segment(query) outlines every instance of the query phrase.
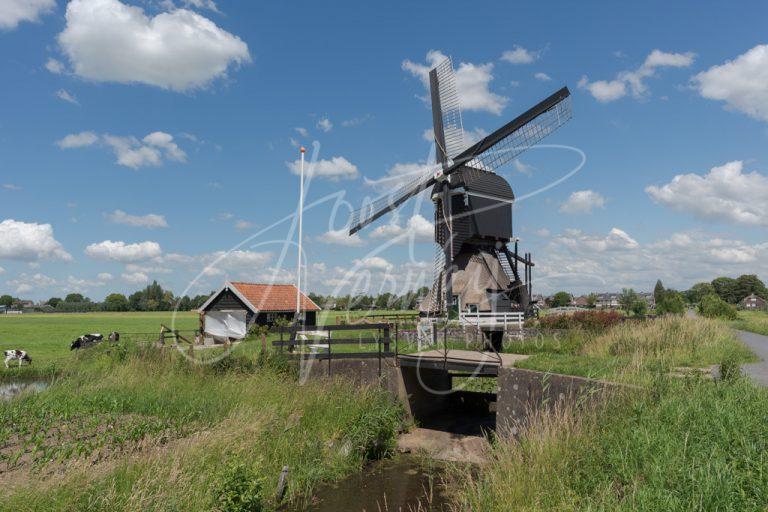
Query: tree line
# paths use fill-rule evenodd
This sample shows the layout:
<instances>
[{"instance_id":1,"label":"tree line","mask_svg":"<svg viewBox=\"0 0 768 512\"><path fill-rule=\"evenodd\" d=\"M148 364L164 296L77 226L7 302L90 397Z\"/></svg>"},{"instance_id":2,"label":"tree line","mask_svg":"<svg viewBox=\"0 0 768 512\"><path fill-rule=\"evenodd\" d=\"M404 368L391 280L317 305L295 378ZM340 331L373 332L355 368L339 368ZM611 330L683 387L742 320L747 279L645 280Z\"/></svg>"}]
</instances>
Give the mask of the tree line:
<instances>
[{"instance_id":1,"label":"tree line","mask_svg":"<svg viewBox=\"0 0 768 512\"><path fill-rule=\"evenodd\" d=\"M199 308L209 298L210 294L191 297L186 295L179 297L175 296L172 291L164 289L154 280L150 285L127 296L121 293L110 293L102 302L94 301L80 293L70 293L63 298L59 297L52 297L33 309L44 312L93 312L102 311L113 312L136 311L170 311L174 310L187 311ZM22 304L20 299L7 294L0 296L0 304L12 309L20 309Z\"/></svg>"},{"instance_id":2,"label":"tree line","mask_svg":"<svg viewBox=\"0 0 768 512\"><path fill-rule=\"evenodd\" d=\"M110 293L102 302L94 301L80 293L71 293L63 297L53 297L32 309L43 312L92 312L101 311L112 312L135 311L188 311L200 308L213 293L191 297L186 295L179 297L174 295L172 291L164 289L154 280L150 285L127 296L121 293ZM399 296L389 292L377 295L346 295L342 296L322 295L310 292L307 296L323 309L346 310L388 309L393 310L412 310L418 308L418 302L429 290L426 286ZM10 309L22 309L22 300L7 294L0 296L0 304Z\"/></svg>"}]
</instances>

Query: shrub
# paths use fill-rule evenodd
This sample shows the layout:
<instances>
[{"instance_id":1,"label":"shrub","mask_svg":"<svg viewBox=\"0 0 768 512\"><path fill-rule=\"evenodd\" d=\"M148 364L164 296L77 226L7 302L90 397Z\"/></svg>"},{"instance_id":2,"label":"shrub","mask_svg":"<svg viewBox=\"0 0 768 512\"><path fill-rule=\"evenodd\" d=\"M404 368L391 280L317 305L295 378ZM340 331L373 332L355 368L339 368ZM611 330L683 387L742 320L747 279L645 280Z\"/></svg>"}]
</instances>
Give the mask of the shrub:
<instances>
[{"instance_id":1,"label":"shrub","mask_svg":"<svg viewBox=\"0 0 768 512\"><path fill-rule=\"evenodd\" d=\"M710 318L721 318L729 320L737 320L737 313L735 307L722 300L719 296L713 294L707 296L702 299L698 307L698 313L703 316Z\"/></svg>"},{"instance_id":2,"label":"shrub","mask_svg":"<svg viewBox=\"0 0 768 512\"><path fill-rule=\"evenodd\" d=\"M539 322L541 327L545 329L572 329L581 328L590 331L603 331L617 324L621 321L621 316L618 312L612 311L578 311L572 314L565 314L549 315L541 318Z\"/></svg>"},{"instance_id":3,"label":"shrub","mask_svg":"<svg viewBox=\"0 0 768 512\"><path fill-rule=\"evenodd\" d=\"M683 315L685 311L685 307L684 300L680 293L673 290L667 290L663 293L663 297L661 301L657 303L656 311L658 315L669 314Z\"/></svg>"},{"instance_id":4,"label":"shrub","mask_svg":"<svg viewBox=\"0 0 768 512\"><path fill-rule=\"evenodd\" d=\"M221 476L215 488L216 508L223 511L232 512L258 512L263 510L263 482L253 467L242 462L231 463Z\"/></svg>"}]
</instances>

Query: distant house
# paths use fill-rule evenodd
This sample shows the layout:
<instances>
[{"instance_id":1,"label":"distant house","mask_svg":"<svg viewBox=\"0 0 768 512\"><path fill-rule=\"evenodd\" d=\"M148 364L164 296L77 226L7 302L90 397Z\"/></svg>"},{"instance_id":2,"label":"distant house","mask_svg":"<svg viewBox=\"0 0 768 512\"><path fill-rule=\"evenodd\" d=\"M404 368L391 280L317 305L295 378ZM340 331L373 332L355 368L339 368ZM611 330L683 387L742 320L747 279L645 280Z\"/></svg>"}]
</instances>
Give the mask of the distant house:
<instances>
[{"instance_id":1,"label":"distant house","mask_svg":"<svg viewBox=\"0 0 768 512\"><path fill-rule=\"evenodd\" d=\"M621 306L619 301L620 295L615 293L602 293L597 295L596 306L597 308L606 309L617 309Z\"/></svg>"},{"instance_id":2,"label":"distant house","mask_svg":"<svg viewBox=\"0 0 768 512\"><path fill-rule=\"evenodd\" d=\"M584 296L581 296L576 298L572 301L571 305L576 307L585 308L589 307L589 301L588 297Z\"/></svg>"},{"instance_id":3,"label":"distant house","mask_svg":"<svg viewBox=\"0 0 768 512\"><path fill-rule=\"evenodd\" d=\"M205 333L215 337L241 339L247 335L248 328L254 324L261 325L272 325L279 319L293 320L296 311L297 297L297 288L291 284L270 284L235 282L226 282L221 289L214 293L198 310L203 317L203 325ZM304 318L304 325L316 325L316 314L321 308L306 295L299 293L300 310Z\"/></svg>"},{"instance_id":4,"label":"distant house","mask_svg":"<svg viewBox=\"0 0 768 512\"><path fill-rule=\"evenodd\" d=\"M743 299L740 303L741 307L746 310L757 310L764 309L766 305L766 300L754 294L751 294Z\"/></svg>"},{"instance_id":5,"label":"distant house","mask_svg":"<svg viewBox=\"0 0 768 512\"><path fill-rule=\"evenodd\" d=\"M647 304L649 309L655 309L656 305L655 301L655 297L653 293L649 292L642 292L638 293L638 298L644 300Z\"/></svg>"}]
</instances>

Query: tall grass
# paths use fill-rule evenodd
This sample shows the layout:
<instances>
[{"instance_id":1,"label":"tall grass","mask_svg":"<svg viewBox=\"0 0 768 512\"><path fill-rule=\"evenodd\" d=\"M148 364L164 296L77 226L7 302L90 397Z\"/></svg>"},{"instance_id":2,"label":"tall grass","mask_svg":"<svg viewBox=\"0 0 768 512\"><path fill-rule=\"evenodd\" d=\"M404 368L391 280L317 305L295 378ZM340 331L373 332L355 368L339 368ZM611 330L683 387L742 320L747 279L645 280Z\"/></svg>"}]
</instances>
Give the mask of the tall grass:
<instances>
[{"instance_id":1,"label":"tall grass","mask_svg":"<svg viewBox=\"0 0 768 512\"><path fill-rule=\"evenodd\" d=\"M621 323L602 333L597 334L584 331L571 332L555 344L550 341L543 344L532 358L517 365L526 368L641 384L648 383L655 373L668 372L676 367L705 367L729 362L737 364L754 360L753 354L740 342L726 325L715 320L674 316L667 316L661 318L643 321Z\"/></svg>"},{"instance_id":2,"label":"tall grass","mask_svg":"<svg viewBox=\"0 0 768 512\"><path fill-rule=\"evenodd\" d=\"M753 357L721 323L702 319L665 318L642 323L626 323L598 336L588 337L572 358L614 359L622 363L612 369L613 376L646 385L586 409L558 409L552 414L532 414L522 427L519 439L499 436L490 462L475 479L462 478L462 491L457 494L457 509L490 511L567 510L602 511L625 510L765 510L768 497L768 391L738 377L714 382L698 375L681 379L670 378L666 370L676 365L703 365L726 361L742 361Z\"/></svg>"},{"instance_id":3,"label":"tall grass","mask_svg":"<svg viewBox=\"0 0 768 512\"><path fill-rule=\"evenodd\" d=\"M250 493L251 502L270 510L277 505L272 500L282 466L290 468L287 500L299 500L321 481L334 480L359 469L365 460L391 448L401 421L401 408L382 390L353 388L345 382L315 382L302 387L278 365L240 356L224 367L193 367L173 351L121 346L97 347L80 356L81 371L54 383L47 391L0 404L0 485L8 491L1 506L16 510L194 510L231 509L232 493Z\"/></svg>"},{"instance_id":4,"label":"tall grass","mask_svg":"<svg viewBox=\"0 0 768 512\"><path fill-rule=\"evenodd\" d=\"M463 510L503 511L564 510L604 511L623 510L710 510L735 511L764 510L768 499L768 459L764 456L768 445L768 393L746 381L713 383L691 378L683 382L672 382L661 395L649 394L612 402L592 411L560 410L550 415L533 415L523 432L520 442L507 438L498 439L491 460L477 478L465 483L456 508Z\"/></svg>"}]
</instances>

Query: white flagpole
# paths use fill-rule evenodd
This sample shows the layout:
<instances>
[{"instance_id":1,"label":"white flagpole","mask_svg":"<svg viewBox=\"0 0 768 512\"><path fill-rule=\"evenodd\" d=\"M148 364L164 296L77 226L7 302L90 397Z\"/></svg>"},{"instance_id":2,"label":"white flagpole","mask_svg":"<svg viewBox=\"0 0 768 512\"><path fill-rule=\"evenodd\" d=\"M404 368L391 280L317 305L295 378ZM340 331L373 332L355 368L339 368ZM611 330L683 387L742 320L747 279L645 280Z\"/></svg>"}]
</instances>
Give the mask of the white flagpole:
<instances>
[{"instance_id":1,"label":"white flagpole","mask_svg":"<svg viewBox=\"0 0 768 512\"><path fill-rule=\"evenodd\" d=\"M296 310L296 319L300 319L301 309L301 280L302 258L302 228L304 184L304 170L305 148L301 146L300 151L301 156L300 173L300 191L298 217L298 245L297 268L297 279Z\"/></svg>"}]
</instances>

